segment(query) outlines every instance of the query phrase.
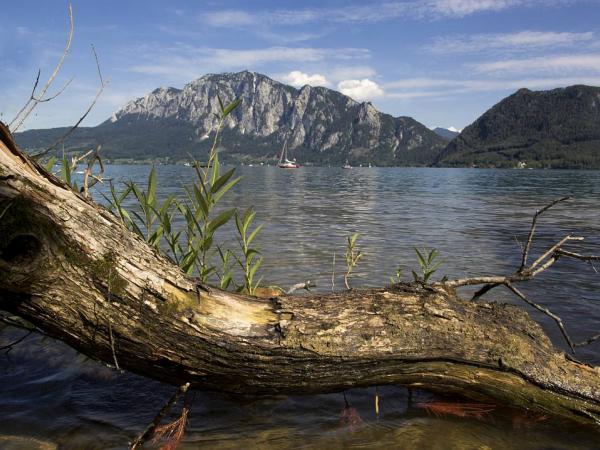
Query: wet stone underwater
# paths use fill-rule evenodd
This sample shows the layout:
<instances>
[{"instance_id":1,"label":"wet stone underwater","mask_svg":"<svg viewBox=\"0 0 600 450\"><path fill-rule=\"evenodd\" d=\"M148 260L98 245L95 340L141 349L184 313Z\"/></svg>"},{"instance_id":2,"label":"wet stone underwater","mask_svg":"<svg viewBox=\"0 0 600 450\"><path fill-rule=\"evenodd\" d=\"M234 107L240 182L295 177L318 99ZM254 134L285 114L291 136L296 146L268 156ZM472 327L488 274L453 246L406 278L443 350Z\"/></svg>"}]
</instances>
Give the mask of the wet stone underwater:
<instances>
[{"instance_id":1,"label":"wet stone underwater","mask_svg":"<svg viewBox=\"0 0 600 450\"><path fill-rule=\"evenodd\" d=\"M383 286L402 264L406 280L417 263L413 247L437 248L445 262L436 275L452 277L510 273L519 265L520 243L525 240L533 212L555 198L568 194L574 198L541 218L534 252L539 252L570 232L587 238L573 249L600 254L600 171L583 171L357 168L350 171L334 168L303 168L290 172L271 167L241 167L242 182L226 199L227 204L244 208L254 204L258 220L266 225L257 240L265 258L263 269L266 283L286 287L310 279L317 284L316 291L331 291L332 257L336 252L336 289L343 289L343 255L346 235L359 231L358 248L365 253L351 280L351 286ZM375 409L375 387L346 391L347 404L342 393L305 396L237 397L196 391L181 449L289 448L524 449L591 449L600 447L600 433L549 418L491 405L465 404L459 400L396 386L378 386L379 416ZM174 391L173 387L127 373L119 373L78 354L62 343L32 335L9 351L0 353L0 449L123 449L146 426ZM597 333L600 328L600 276L591 266L575 261L562 261L538 279L520 286L529 296L561 316L575 342ZM161 195L183 195L183 184L192 180L194 170L180 166L159 166L158 183ZM132 179L144 185L149 166L108 166L106 175L120 181ZM542 325L557 346L565 347L558 328L545 316L526 308ZM580 349L578 358L591 364L600 365L600 343ZM24 332L4 326L0 331L0 347L22 337ZM487 298L519 304L508 293L496 289ZM233 241L234 235L225 231L223 239ZM181 409L175 408L171 421Z\"/></svg>"}]
</instances>

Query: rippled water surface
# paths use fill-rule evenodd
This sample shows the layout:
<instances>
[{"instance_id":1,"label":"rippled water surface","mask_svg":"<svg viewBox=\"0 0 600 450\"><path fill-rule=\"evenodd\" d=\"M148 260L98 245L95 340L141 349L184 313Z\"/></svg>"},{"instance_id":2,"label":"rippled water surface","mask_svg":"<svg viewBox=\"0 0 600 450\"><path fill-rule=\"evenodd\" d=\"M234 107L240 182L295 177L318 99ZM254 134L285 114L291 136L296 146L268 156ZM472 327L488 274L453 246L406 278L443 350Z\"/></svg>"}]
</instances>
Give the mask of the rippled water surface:
<instances>
[{"instance_id":1,"label":"rippled water surface","mask_svg":"<svg viewBox=\"0 0 600 450\"><path fill-rule=\"evenodd\" d=\"M536 252L571 232L587 237L585 242L574 249L600 254L600 171L557 171L378 168L309 168L287 171L271 167L241 167L242 181L226 202L244 208L254 204L260 220L266 224L259 240L264 256L265 282L285 287L309 279L317 283L317 290L331 291L332 261L336 252L336 289L341 288L345 235L360 232L359 245L365 255L351 282L353 286L385 284L401 264L406 277L417 264L412 246L438 248L445 262L439 274L451 276L510 273L519 265L520 245L525 240L533 211L559 196L570 195L575 199L550 211L540 222ZM599 448L599 434L550 421L534 423L513 411L498 411L476 420L431 415L414 405L434 398L429 393L415 392L413 402L408 402L406 389L392 386L380 388L381 415L377 419L374 409L374 388L349 391L348 399L362 419L350 428L339 423L344 401L340 394L291 397L234 398L217 394L197 393L184 448L405 448L409 449L516 448ZM120 374L82 357L64 345L32 336L6 355L0 355L0 448L20 449L39 448L84 449L126 448L127 444L153 417L174 388L129 374ZM522 288L534 299L561 315L576 342L600 331L600 276L590 265L566 260ZM183 185L192 179L194 170L180 166L158 167L160 193L183 196ZM106 172L116 180L134 180L144 183L149 170L148 166L109 166ZM578 357L591 364L600 365L600 343L580 350ZM564 348L560 334L549 318L530 311L543 325L556 344ZM0 346L22 335L21 331L5 328L0 330ZM510 296L498 289L492 297L514 303ZM231 241L234 235L225 233L222 238Z\"/></svg>"}]
</instances>

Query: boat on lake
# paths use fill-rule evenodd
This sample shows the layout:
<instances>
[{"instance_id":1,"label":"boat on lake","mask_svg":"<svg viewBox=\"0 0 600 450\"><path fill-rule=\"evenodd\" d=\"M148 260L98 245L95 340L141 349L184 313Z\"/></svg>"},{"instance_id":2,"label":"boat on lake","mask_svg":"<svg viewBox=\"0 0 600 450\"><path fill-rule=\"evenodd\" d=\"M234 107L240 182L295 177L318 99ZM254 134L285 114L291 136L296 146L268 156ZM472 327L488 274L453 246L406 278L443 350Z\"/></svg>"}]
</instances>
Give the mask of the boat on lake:
<instances>
[{"instance_id":1,"label":"boat on lake","mask_svg":"<svg viewBox=\"0 0 600 450\"><path fill-rule=\"evenodd\" d=\"M287 156L287 138L284 142L284 143L278 164L279 169L280 168L289 169L296 169L300 167L301 166L297 163L295 157L293 160L289 160Z\"/></svg>"},{"instance_id":2,"label":"boat on lake","mask_svg":"<svg viewBox=\"0 0 600 450\"><path fill-rule=\"evenodd\" d=\"M352 169L352 167L347 160L346 163L341 167L344 169Z\"/></svg>"}]
</instances>

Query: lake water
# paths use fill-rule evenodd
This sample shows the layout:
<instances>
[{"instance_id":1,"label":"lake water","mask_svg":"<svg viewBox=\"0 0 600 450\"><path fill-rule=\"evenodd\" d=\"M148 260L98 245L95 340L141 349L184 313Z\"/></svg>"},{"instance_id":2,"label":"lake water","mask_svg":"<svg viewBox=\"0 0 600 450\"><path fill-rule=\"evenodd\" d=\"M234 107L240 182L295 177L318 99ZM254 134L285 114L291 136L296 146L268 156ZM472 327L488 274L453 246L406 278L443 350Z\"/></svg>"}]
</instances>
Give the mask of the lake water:
<instances>
[{"instance_id":1,"label":"lake water","mask_svg":"<svg viewBox=\"0 0 600 450\"><path fill-rule=\"evenodd\" d=\"M265 258L263 269L266 283L286 287L311 279L320 291L331 291L332 261L336 253L335 289L342 289L343 256L347 234L361 233L358 244L364 255L351 280L353 286L375 286L387 283L400 264L404 268L405 280L417 265L413 247L437 248L445 262L438 274L452 276L512 273L520 261L520 243L525 241L533 212L553 199L570 194L574 199L549 211L540 221L536 252L570 233L586 236L586 242L571 248L600 255L600 171L487 170L408 168L303 168L291 171L259 166L238 168L243 180L227 199L226 204L243 208L255 205L257 221L266 223L258 241ZM514 411L496 411L479 420L431 415L407 401L407 391L401 387L380 387L381 416L374 415L374 388L348 391L348 399L363 420L351 427L339 423L344 400L341 394L285 397L235 398L212 393L197 393L183 448L402 448L413 449L514 448L599 448L600 435L560 423L522 421ZM0 355L0 448L23 449L37 448L88 449L127 448L127 443L152 419L174 388L127 373L120 374L81 356L62 344L32 336L6 355ZM588 264L562 259L555 267L521 288L533 298L561 316L574 341L582 340L600 331L600 275ZM183 185L192 180L194 170L180 166L160 166L157 171L161 193L183 196ZM120 181L132 179L145 184L149 166L108 166L106 175ZM592 364L600 365L600 342L581 349L577 357ZM532 310L559 348L565 345L553 322ZM5 328L0 331L0 346L22 335L21 331ZM487 297L512 302L516 301L499 288ZM414 393L417 403L433 399L424 391ZM231 241L234 235L224 232L223 239Z\"/></svg>"}]
</instances>

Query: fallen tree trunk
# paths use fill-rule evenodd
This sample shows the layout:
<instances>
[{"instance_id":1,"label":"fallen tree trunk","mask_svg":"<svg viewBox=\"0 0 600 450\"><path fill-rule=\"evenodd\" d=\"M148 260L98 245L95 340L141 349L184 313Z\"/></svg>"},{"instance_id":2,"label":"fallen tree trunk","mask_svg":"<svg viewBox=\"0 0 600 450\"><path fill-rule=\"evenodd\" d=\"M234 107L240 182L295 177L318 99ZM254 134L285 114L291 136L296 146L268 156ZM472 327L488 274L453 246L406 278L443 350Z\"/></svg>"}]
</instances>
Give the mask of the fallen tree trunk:
<instances>
[{"instance_id":1,"label":"fallen tree trunk","mask_svg":"<svg viewBox=\"0 0 600 450\"><path fill-rule=\"evenodd\" d=\"M574 361L555 349L541 327L515 306L461 300L452 290L415 284L400 284L385 289L355 290L325 295L285 296L263 299L220 291L183 275L177 267L128 230L108 211L79 195L23 155L15 146L8 132L2 128L0 151L0 308L27 320L44 332L63 341L88 356L176 386L189 382L193 388L240 393L308 393L331 392L353 387L395 383L535 410L598 425L600 421L600 370Z\"/></svg>"}]
</instances>

